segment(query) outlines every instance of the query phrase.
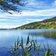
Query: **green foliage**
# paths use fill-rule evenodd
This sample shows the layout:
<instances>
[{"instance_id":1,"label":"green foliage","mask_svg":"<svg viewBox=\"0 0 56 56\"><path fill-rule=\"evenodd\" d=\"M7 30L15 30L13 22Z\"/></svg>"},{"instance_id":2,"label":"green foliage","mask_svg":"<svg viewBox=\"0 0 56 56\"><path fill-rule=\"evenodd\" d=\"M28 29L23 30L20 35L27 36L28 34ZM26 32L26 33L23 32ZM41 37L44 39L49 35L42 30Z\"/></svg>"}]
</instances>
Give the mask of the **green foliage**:
<instances>
[{"instance_id":1,"label":"green foliage","mask_svg":"<svg viewBox=\"0 0 56 56\"><path fill-rule=\"evenodd\" d=\"M19 3L21 1L19 0L12 0L13 3Z\"/></svg>"},{"instance_id":2,"label":"green foliage","mask_svg":"<svg viewBox=\"0 0 56 56\"><path fill-rule=\"evenodd\" d=\"M0 7L1 5L0 9L7 12L10 10L14 11L18 11L19 13L19 10L14 6L15 4L20 5L22 6L23 4L19 2L22 0L11 0L9 3L9 0L8 1L6 0L0 0ZM10 12L9 11L9 13L10 13Z\"/></svg>"},{"instance_id":3,"label":"green foliage","mask_svg":"<svg viewBox=\"0 0 56 56\"><path fill-rule=\"evenodd\" d=\"M44 45L44 50L46 50L41 52L40 49L41 51L41 45L37 45L37 42L36 44L35 40L30 41L29 37L28 35L27 40L25 45L24 47L23 39L22 37L20 41L17 40L17 41L11 49L10 47L9 54L10 54L14 56L33 56L37 55L38 56L42 56L43 53L44 55L45 56L56 56L54 52L55 51L51 51L53 50L48 48L48 49L47 51ZM36 51L36 55L35 53ZM29 43L30 43L30 44L29 45ZM48 45L48 47L49 47L49 46ZM20 52L20 50L21 50L21 51Z\"/></svg>"},{"instance_id":4,"label":"green foliage","mask_svg":"<svg viewBox=\"0 0 56 56\"><path fill-rule=\"evenodd\" d=\"M50 56L50 50L48 49L49 50L45 52L45 56Z\"/></svg>"},{"instance_id":5,"label":"green foliage","mask_svg":"<svg viewBox=\"0 0 56 56\"><path fill-rule=\"evenodd\" d=\"M24 49L23 42L23 38L21 38L21 42L20 45L22 49Z\"/></svg>"},{"instance_id":6,"label":"green foliage","mask_svg":"<svg viewBox=\"0 0 56 56\"><path fill-rule=\"evenodd\" d=\"M29 41L29 35L27 39L26 45L28 45Z\"/></svg>"},{"instance_id":7,"label":"green foliage","mask_svg":"<svg viewBox=\"0 0 56 56\"><path fill-rule=\"evenodd\" d=\"M56 29L56 17L53 18L47 19L39 22L35 22L24 25L20 27L17 28L26 29Z\"/></svg>"}]
</instances>

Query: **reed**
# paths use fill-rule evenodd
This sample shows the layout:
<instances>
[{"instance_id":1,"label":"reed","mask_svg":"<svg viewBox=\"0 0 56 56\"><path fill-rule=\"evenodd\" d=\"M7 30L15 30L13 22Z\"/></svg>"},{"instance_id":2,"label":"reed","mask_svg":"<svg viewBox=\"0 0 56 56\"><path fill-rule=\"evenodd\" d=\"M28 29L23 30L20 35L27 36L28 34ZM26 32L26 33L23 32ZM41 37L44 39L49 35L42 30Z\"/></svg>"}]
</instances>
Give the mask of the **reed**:
<instances>
[{"instance_id":1,"label":"reed","mask_svg":"<svg viewBox=\"0 0 56 56\"><path fill-rule=\"evenodd\" d=\"M41 45L37 45L39 44L34 40L31 40L31 42L29 37L28 35L26 43L24 45L24 41L22 37L21 40L17 39L17 40L12 48L10 48L9 53L10 55L15 56L56 56L53 50L49 48L48 49L47 51L44 45L44 51L41 51Z\"/></svg>"}]
</instances>

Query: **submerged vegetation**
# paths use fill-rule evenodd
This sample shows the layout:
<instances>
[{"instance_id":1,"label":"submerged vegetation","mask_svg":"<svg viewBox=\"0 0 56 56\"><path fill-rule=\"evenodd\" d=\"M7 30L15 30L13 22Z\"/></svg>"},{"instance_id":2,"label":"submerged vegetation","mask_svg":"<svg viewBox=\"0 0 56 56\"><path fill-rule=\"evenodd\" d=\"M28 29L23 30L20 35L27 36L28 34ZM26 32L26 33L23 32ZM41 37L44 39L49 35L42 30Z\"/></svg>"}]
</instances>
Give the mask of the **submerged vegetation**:
<instances>
[{"instance_id":1,"label":"submerged vegetation","mask_svg":"<svg viewBox=\"0 0 56 56\"><path fill-rule=\"evenodd\" d=\"M43 49L40 44L38 44L36 40L31 40L30 42L29 35L26 42L24 45L24 41L22 37L20 41L19 38L15 43L13 47L11 49L10 47L9 54L9 55L16 56L56 56L56 54L55 54L53 49L50 48L52 47L49 47L48 43L47 46L48 48L45 47L45 45L43 45Z\"/></svg>"}]
</instances>

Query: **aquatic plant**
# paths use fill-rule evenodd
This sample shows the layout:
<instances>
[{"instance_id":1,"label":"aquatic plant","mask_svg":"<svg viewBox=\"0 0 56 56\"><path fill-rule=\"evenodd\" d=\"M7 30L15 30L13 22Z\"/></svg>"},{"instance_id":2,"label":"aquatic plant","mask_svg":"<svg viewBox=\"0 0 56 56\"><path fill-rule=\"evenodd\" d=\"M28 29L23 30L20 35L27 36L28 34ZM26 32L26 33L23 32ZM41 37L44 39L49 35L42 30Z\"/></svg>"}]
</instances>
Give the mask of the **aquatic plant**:
<instances>
[{"instance_id":1,"label":"aquatic plant","mask_svg":"<svg viewBox=\"0 0 56 56\"><path fill-rule=\"evenodd\" d=\"M49 46L47 45L48 46L48 49L46 50L45 45L43 45L44 46L44 49L42 50L41 45L38 45L38 43L35 40L32 40L30 41L30 39L28 35L26 43L24 44L24 41L22 37L21 40L17 39L17 40L12 48L10 48L9 53L10 55L12 55L12 56L56 56L54 53L54 51L53 50L49 48ZM43 51L44 50L44 51Z\"/></svg>"}]
</instances>

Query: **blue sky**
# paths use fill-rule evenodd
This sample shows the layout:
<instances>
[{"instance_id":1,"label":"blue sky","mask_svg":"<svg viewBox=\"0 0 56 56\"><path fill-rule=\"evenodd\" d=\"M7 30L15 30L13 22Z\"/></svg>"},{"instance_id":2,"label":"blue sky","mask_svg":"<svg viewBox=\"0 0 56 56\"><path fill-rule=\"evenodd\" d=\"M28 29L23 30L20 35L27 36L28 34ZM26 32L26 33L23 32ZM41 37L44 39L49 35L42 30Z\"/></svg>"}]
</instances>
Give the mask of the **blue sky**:
<instances>
[{"instance_id":1,"label":"blue sky","mask_svg":"<svg viewBox=\"0 0 56 56\"><path fill-rule=\"evenodd\" d=\"M21 6L15 5L17 8L18 9L21 11L20 13L11 11L10 12L14 13L12 14L11 14L4 12L1 10L0 11L0 28L9 28L23 25L29 23L37 21L39 21L52 17L56 16L56 0L21 0L22 2L27 3L25 6Z\"/></svg>"}]
</instances>

